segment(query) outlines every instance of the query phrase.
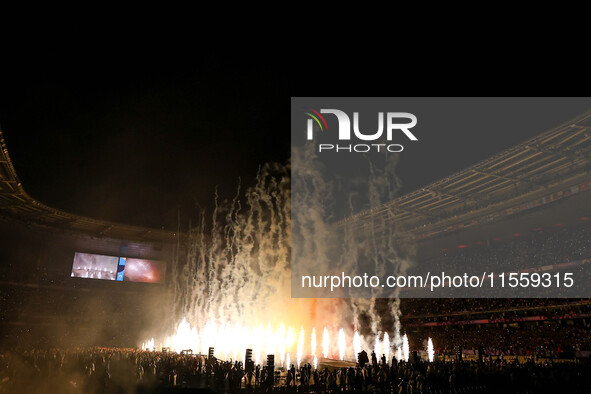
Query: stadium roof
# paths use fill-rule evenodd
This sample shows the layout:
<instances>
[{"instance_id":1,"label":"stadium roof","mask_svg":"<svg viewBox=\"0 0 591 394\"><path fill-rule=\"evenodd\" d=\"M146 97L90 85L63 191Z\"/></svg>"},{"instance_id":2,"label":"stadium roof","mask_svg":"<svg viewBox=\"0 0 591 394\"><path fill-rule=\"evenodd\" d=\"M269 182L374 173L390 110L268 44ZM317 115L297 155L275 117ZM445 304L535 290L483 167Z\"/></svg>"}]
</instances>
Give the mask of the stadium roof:
<instances>
[{"instance_id":1,"label":"stadium roof","mask_svg":"<svg viewBox=\"0 0 591 394\"><path fill-rule=\"evenodd\" d=\"M158 242L168 243L177 239L177 234L172 232L126 225L79 216L52 208L37 201L26 193L17 175L9 156L1 130L0 131L0 216L14 218L22 220L31 225L60 229L85 234L92 236L114 238L135 241Z\"/></svg>"},{"instance_id":2,"label":"stadium roof","mask_svg":"<svg viewBox=\"0 0 591 394\"><path fill-rule=\"evenodd\" d=\"M492 157L413 192L404 195L392 201L349 217L339 222L356 226L379 225L386 226L394 223L401 225L415 235L421 234L524 202L591 178L591 110L576 118ZM177 234L173 232L126 225L75 215L49 207L35 200L25 192L12 164L0 130L0 216L17 218L30 224L63 229L95 236L154 242L171 242L177 239Z\"/></svg>"},{"instance_id":3,"label":"stadium roof","mask_svg":"<svg viewBox=\"0 0 591 394\"><path fill-rule=\"evenodd\" d=\"M413 192L404 195L392 201L344 219L339 223L354 226L380 225L385 226L395 223L402 226L414 235L424 234L434 230L523 203L591 178L591 109L578 117L503 152Z\"/></svg>"}]
</instances>

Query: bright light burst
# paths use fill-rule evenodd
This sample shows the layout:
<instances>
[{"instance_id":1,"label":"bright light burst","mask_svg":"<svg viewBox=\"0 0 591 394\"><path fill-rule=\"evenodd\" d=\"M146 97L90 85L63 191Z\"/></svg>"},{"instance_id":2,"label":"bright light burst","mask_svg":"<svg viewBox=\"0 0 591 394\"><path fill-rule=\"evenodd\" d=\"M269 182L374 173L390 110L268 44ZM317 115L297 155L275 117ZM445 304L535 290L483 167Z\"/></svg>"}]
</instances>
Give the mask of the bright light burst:
<instances>
[{"instance_id":1,"label":"bright light burst","mask_svg":"<svg viewBox=\"0 0 591 394\"><path fill-rule=\"evenodd\" d=\"M304 349L305 333L305 331L303 327L300 330L298 338L297 351L296 355L297 357L297 365L299 369L301 363Z\"/></svg>"},{"instance_id":2,"label":"bright light burst","mask_svg":"<svg viewBox=\"0 0 591 394\"><path fill-rule=\"evenodd\" d=\"M362 348L360 336L358 331L357 330L354 332L353 341L353 347L354 357L355 361L358 361L358 355L362 350Z\"/></svg>"},{"instance_id":3,"label":"bright light burst","mask_svg":"<svg viewBox=\"0 0 591 394\"><path fill-rule=\"evenodd\" d=\"M276 349L277 352L279 353L281 364L283 364L285 360L286 344L286 339L285 328L283 324L281 324L278 330L275 335Z\"/></svg>"},{"instance_id":4,"label":"bright light burst","mask_svg":"<svg viewBox=\"0 0 591 394\"><path fill-rule=\"evenodd\" d=\"M311 338L311 353L312 355L316 355L317 340L316 337L316 329L314 328L312 329Z\"/></svg>"},{"instance_id":5,"label":"bright light burst","mask_svg":"<svg viewBox=\"0 0 591 394\"><path fill-rule=\"evenodd\" d=\"M346 341L344 331L343 327L342 329L341 327L338 333L337 346L338 346L339 356L340 360L344 360L345 356L346 348Z\"/></svg>"},{"instance_id":6,"label":"bright light burst","mask_svg":"<svg viewBox=\"0 0 591 394\"><path fill-rule=\"evenodd\" d=\"M328 358L330 343L330 339L328 331L329 330L325 327L324 327L322 344L323 352L323 356L324 358Z\"/></svg>"},{"instance_id":7,"label":"bright light burst","mask_svg":"<svg viewBox=\"0 0 591 394\"><path fill-rule=\"evenodd\" d=\"M266 330L262 324L252 328L241 325L233 325L229 323L219 324L213 321L208 321L200 328L192 325L184 318L178 325L175 333L160 343L160 347L166 347L175 352L179 353L183 350L191 350L204 354L208 354L209 347L213 347L215 357L222 360L234 360L245 361L245 349L252 349L253 361L260 366L266 355L274 354L277 365L290 367L294 354L298 369L306 358L314 363L316 369L318 365L317 346L317 336L315 327L311 328L309 353L307 353L306 336L306 330L302 325L298 332L292 326L286 326L282 323L274 329L272 325L268 324ZM340 328L332 332L324 326L322 337L321 350L323 358L328 358L337 353L340 360L346 360L348 355L353 355L352 361L357 361L358 353L362 351L365 343L357 330L353 331L352 340L348 343L345 328ZM386 331L380 341L380 335L376 335L374 339L374 350L378 358L385 353L387 360L390 355L390 336ZM402 344L396 348L396 359L408 361L409 355L409 346L407 334L402 337ZM157 350L155 338L151 338L141 344L141 349L150 351ZM429 338L428 352L430 361L433 359L433 341ZM332 344L330 337L337 339Z\"/></svg>"},{"instance_id":8,"label":"bright light burst","mask_svg":"<svg viewBox=\"0 0 591 394\"><path fill-rule=\"evenodd\" d=\"M272 329L271 324L268 324L265 337L266 342L265 344L265 348L266 354L275 354L275 334L274 334Z\"/></svg>"},{"instance_id":9,"label":"bright light burst","mask_svg":"<svg viewBox=\"0 0 591 394\"><path fill-rule=\"evenodd\" d=\"M381 353L381 342L379 338L379 334L376 334L375 338L374 347L374 351L376 355L376 356L379 360Z\"/></svg>"},{"instance_id":10,"label":"bright light burst","mask_svg":"<svg viewBox=\"0 0 591 394\"><path fill-rule=\"evenodd\" d=\"M433 362L434 360L434 348L433 343L431 338L429 336L428 340L427 351L428 356L428 360L429 362Z\"/></svg>"},{"instance_id":11,"label":"bright light burst","mask_svg":"<svg viewBox=\"0 0 591 394\"><path fill-rule=\"evenodd\" d=\"M396 358L398 362L399 362L403 360L402 349L402 347L400 346L397 347Z\"/></svg>"},{"instance_id":12,"label":"bright light burst","mask_svg":"<svg viewBox=\"0 0 591 394\"><path fill-rule=\"evenodd\" d=\"M382 347L383 354L385 355L387 361L389 360L390 354L390 342L389 335L386 331L384 334L384 335Z\"/></svg>"},{"instance_id":13,"label":"bright light burst","mask_svg":"<svg viewBox=\"0 0 591 394\"><path fill-rule=\"evenodd\" d=\"M404 360L406 362L408 362L409 358L409 345L408 338L406 334L404 334L403 339L402 351Z\"/></svg>"}]
</instances>

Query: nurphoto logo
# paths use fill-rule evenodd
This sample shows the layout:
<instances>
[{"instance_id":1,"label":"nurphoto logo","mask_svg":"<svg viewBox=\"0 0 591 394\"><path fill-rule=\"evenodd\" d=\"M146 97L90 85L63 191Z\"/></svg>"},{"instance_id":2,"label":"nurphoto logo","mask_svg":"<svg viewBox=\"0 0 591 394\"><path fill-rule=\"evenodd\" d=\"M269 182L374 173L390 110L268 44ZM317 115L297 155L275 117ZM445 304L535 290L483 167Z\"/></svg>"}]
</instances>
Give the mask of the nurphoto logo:
<instances>
[{"instance_id":1,"label":"nurphoto logo","mask_svg":"<svg viewBox=\"0 0 591 394\"><path fill-rule=\"evenodd\" d=\"M417 125L417 119L415 115L405 112L383 112L378 112L378 127L376 132L361 131L359 125L359 112L353 112L353 132L354 138L363 141L376 141L382 138L385 130L386 132L386 141L391 142L396 135L402 134L412 141L418 141L418 138L409 130ZM314 140L314 127L316 124L321 132L328 132L328 125L326 119L322 114L331 114L335 116L338 123L338 141L351 141L352 138L350 117L343 111L336 109L320 109L319 112L313 109L310 109L304 112L309 118L307 120L307 140ZM318 153L327 151L340 152L350 152L363 153L371 151L385 151L393 153L402 152L404 148L401 144L393 143L374 143L344 144L318 143ZM406 120L406 123L400 123L400 120Z\"/></svg>"}]
</instances>

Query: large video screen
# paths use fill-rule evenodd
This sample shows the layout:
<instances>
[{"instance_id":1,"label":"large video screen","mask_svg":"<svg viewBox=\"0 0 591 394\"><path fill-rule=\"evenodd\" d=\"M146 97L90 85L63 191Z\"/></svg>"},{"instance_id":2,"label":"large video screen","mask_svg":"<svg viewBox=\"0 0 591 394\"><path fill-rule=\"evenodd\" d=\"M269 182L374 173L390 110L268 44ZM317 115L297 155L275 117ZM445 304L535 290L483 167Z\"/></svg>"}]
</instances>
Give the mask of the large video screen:
<instances>
[{"instance_id":1,"label":"large video screen","mask_svg":"<svg viewBox=\"0 0 591 394\"><path fill-rule=\"evenodd\" d=\"M160 261L142 259L132 258L126 258L124 280L128 281L137 282L156 283L161 282L164 278L165 270L165 266L164 262Z\"/></svg>"},{"instance_id":2,"label":"large video screen","mask_svg":"<svg viewBox=\"0 0 591 394\"><path fill-rule=\"evenodd\" d=\"M72 269L72 277L87 278L109 280L116 280L116 276L118 263L118 258L114 256L110 256L84 253L75 253Z\"/></svg>"},{"instance_id":3,"label":"large video screen","mask_svg":"<svg viewBox=\"0 0 591 394\"><path fill-rule=\"evenodd\" d=\"M110 256L76 252L72 268L72 277L134 282L155 283L159 283L163 281L166 270L166 265L164 261L133 258L117 256Z\"/></svg>"}]
</instances>

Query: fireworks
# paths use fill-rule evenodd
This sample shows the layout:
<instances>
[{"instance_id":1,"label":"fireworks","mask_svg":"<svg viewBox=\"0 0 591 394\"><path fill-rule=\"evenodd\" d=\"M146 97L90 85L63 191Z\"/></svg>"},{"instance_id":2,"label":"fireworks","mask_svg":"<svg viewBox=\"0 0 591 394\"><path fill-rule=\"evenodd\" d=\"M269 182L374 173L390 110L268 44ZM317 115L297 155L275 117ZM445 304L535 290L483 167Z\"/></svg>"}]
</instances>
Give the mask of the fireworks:
<instances>
[{"instance_id":1,"label":"fireworks","mask_svg":"<svg viewBox=\"0 0 591 394\"><path fill-rule=\"evenodd\" d=\"M329 330L325 327L324 327L322 343L322 348L323 356L324 358L328 358L330 343L330 339L328 331Z\"/></svg>"},{"instance_id":2,"label":"fireworks","mask_svg":"<svg viewBox=\"0 0 591 394\"><path fill-rule=\"evenodd\" d=\"M341 328L338 333L338 339L337 343L339 354L339 356L340 360L344 360L345 356L346 347L346 343L345 336L343 328Z\"/></svg>"},{"instance_id":3,"label":"fireworks","mask_svg":"<svg viewBox=\"0 0 591 394\"><path fill-rule=\"evenodd\" d=\"M142 350L146 350L153 351L155 347L154 338L151 338L151 339L143 343L142 344Z\"/></svg>"},{"instance_id":4,"label":"fireworks","mask_svg":"<svg viewBox=\"0 0 591 394\"><path fill-rule=\"evenodd\" d=\"M434 348L433 343L431 338L429 336L428 340L427 351L428 356L428 360L429 362L433 362L434 360Z\"/></svg>"},{"instance_id":5,"label":"fireworks","mask_svg":"<svg viewBox=\"0 0 591 394\"><path fill-rule=\"evenodd\" d=\"M353 349L355 360L358 361L358 355L362 350L361 341L360 336L358 331L357 330L354 332L353 341Z\"/></svg>"},{"instance_id":6,"label":"fireworks","mask_svg":"<svg viewBox=\"0 0 591 394\"><path fill-rule=\"evenodd\" d=\"M266 342L265 344L265 348L266 354L274 354L275 352L275 347L274 334L270 324L268 324L265 337Z\"/></svg>"},{"instance_id":7,"label":"fireworks","mask_svg":"<svg viewBox=\"0 0 591 394\"><path fill-rule=\"evenodd\" d=\"M381 353L381 342L379 338L379 334L378 333L375 337L374 347L374 351L378 359Z\"/></svg>"},{"instance_id":8,"label":"fireworks","mask_svg":"<svg viewBox=\"0 0 591 394\"><path fill-rule=\"evenodd\" d=\"M323 240L332 240L335 234L332 220L327 221L326 190L323 182L310 184L310 193L303 202L314 204L305 210L292 210L292 203L299 204L302 200L292 200L292 166L269 165L260 169L255 186L225 202L216 201L216 208L209 219L204 215L190 233L170 271L170 289L162 326L177 332L154 342L175 352L191 349L196 353L208 354L209 348L214 348L215 358L222 360L244 360L245 349L252 349L252 360L257 364L263 363L267 355L274 355L277 367L292 363L299 365L328 358L353 361L361 350L370 351L379 326L391 323L379 314L374 300L359 298L347 302L337 299L291 297L292 256L301 260L313 256L319 267L330 266L337 260L348 266L353 266L368 247L380 253L379 261L391 262L394 250L390 243L376 248L377 240L367 241L353 253L347 249L341 256L330 253L334 245ZM398 304L394 303L390 313L393 319L392 332L380 334L380 352L390 355L390 337L399 342ZM313 173L296 172L294 182L301 182L317 176ZM360 316L366 316L376 323L369 327L360 327ZM311 221L319 225L311 231L299 224ZM407 269L398 260L394 272ZM343 232L351 242L355 236L348 230ZM142 349L154 348L155 344L143 343ZM375 195L371 200L376 202L384 196ZM305 231L293 231L292 226Z\"/></svg>"},{"instance_id":9,"label":"fireworks","mask_svg":"<svg viewBox=\"0 0 591 394\"><path fill-rule=\"evenodd\" d=\"M261 324L253 328L240 325L218 324L210 320L202 327L193 326L184 318L178 325L175 333L160 343L160 347L169 347L171 351L179 353L183 350L193 350L207 355L209 347L215 348L215 357L222 360L239 360L244 362L245 349L252 349L252 356L255 364L260 364L268 354L275 354L278 366L290 366L293 355L299 369L304 359L314 363L315 369L318 364L316 327L311 328L310 342L306 341L306 330L302 325L298 332L292 326L286 326L282 323L274 329L270 323L266 328ZM322 357L327 358L333 357L347 361L357 361L357 356L364 348L364 340L357 330L348 335L346 329L342 327L331 331L328 327L324 327L322 337ZM374 350L379 358L383 353L388 360L390 353L390 334L384 332L382 341L378 334L374 339ZM397 347L396 356L398 360L408 361L409 353L409 346L407 334L402 337L402 345ZM152 338L140 344L142 349L151 351L156 348L156 340ZM433 360L433 345L430 337L428 348L429 360ZM352 355L352 359L346 359Z\"/></svg>"},{"instance_id":10,"label":"fireworks","mask_svg":"<svg viewBox=\"0 0 591 394\"><path fill-rule=\"evenodd\" d=\"M311 338L311 354L315 356L316 356L316 349L317 345L316 334L316 329L314 328L312 329Z\"/></svg>"},{"instance_id":11,"label":"fireworks","mask_svg":"<svg viewBox=\"0 0 591 394\"><path fill-rule=\"evenodd\" d=\"M277 345L276 350L279 354L281 363L285 362L286 343L286 339L285 328L283 324L281 324L278 330L275 335L275 341Z\"/></svg>"},{"instance_id":12,"label":"fireworks","mask_svg":"<svg viewBox=\"0 0 591 394\"><path fill-rule=\"evenodd\" d=\"M387 332L385 332L384 335L383 339L383 343L382 348L384 356L385 355L387 361L389 359L390 351L390 343L389 336Z\"/></svg>"},{"instance_id":13,"label":"fireworks","mask_svg":"<svg viewBox=\"0 0 591 394\"><path fill-rule=\"evenodd\" d=\"M302 327L299 334L297 348L297 365L299 369L301 363L304 349L305 331L303 327Z\"/></svg>"},{"instance_id":14,"label":"fireworks","mask_svg":"<svg viewBox=\"0 0 591 394\"><path fill-rule=\"evenodd\" d=\"M264 329L262 323L258 328L253 331L253 348L252 346L253 353L253 357L255 364L260 364L264 341Z\"/></svg>"},{"instance_id":15,"label":"fireworks","mask_svg":"<svg viewBox=\"0 0 591 394\"><path fill-rule=\"evenodd\" d=\"M399 362L403 360L402 347L400 346L397 347L396 358L398 362L399 360Z\"/></svg>"},{"instance_id":16,"label":"fireworks","mask_svg":"<svg viewBox=\"0 0 591 394\"><path fill-rule=\"evenodd\" d=\"M404 334L403 338L402 353L404 361L408 362L409 358L409 345L408 338L406 334Z\"/></svg>"}]
</instances>

